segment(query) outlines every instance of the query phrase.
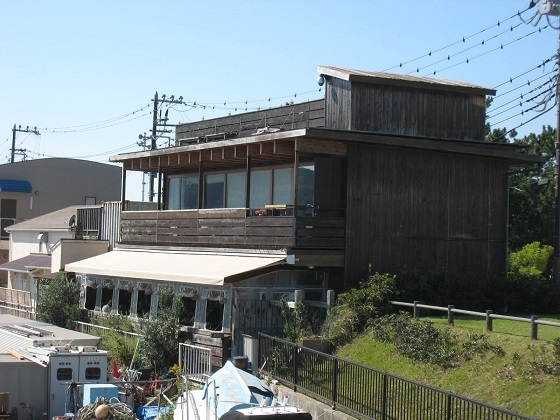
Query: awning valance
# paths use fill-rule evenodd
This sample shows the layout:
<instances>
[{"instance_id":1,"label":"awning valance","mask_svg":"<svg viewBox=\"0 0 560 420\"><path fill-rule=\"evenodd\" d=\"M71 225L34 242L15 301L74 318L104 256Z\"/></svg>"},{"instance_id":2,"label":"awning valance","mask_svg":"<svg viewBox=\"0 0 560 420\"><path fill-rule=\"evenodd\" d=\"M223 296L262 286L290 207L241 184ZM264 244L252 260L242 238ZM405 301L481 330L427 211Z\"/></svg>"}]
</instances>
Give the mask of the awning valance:
<instances>
[{"instance_id":1,"label":"awning valance","mask_svg":"<svg viewBox=\"0 0 560 420\"><path fill-rule=\"evenodd\" d=\"M0 192L13 192L30 193L32 190L32 186L28 181L10 180L0 180Z\"/></svg>"},{"instance_id":2,"label":"awning valance","mask_svg":"<svg viewBox=\"0 0 560 420\"><path fill-rule=\"evenodd\" d=\"M65 265L65 271L81 274L87 274L103 276L132 278L214 285L222 285L231 277L285 261L287 256L263 254L235 254L194 252L190 253L157 251L131 250L116 250L87 259Z\"/></svg>"},{"instance_id":3,"label":"awning valance","mask_svg":"<svg viewBox=\"0 0 560 420\"><path fill-rule=\"evenodd\" d=\"M44 254L31 254L27 256L0 265L0 270L15 272L19 272L26 273L30 272L35 269L51 269L51 256Z\"/></svg>"}]
</instances>

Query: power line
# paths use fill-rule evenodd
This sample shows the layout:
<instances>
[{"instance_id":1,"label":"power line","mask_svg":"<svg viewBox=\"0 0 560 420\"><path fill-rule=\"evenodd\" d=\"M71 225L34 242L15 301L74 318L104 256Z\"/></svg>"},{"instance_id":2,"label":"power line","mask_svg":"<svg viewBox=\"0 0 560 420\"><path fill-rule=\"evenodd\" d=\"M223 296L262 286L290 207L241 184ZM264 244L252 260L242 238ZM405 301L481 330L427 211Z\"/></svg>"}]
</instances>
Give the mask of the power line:
<instances>
[{"instance_id":1,"label":"power line","mask_svg":"<svg viewBox=\"0 0 560 420\"><path fill-rule=\"evenodd\" d=\"M444 68L436 70L432 73L424 75L427 76L435 75L438 73L458 66L462 64L468 64L472 61L496 51L503 50L507 46L511 45L537 33L541 33L543 28L544 30L549 26L545 26L534 31L524 35L510 42L501 44L500 46L473 57L467 57L466 60Z\"/></svg>"},{"instance_id":2,"label":"power line","mask_svg":"<svg viewBox=\"0 0 560 420\"><path fill-rule=\"evenodd\" d=\"M428 53L408 61L402 62L398 65L391 67L382 71L385 72L392 70L396 68L401 68L405 65L414 62L423 58L430 57L434 54L459 44L467 42L466 40L477 36L493 28L498 27L502 24L514 18L519 17L523 13L530 9L530 7L524 10L513 15L502 21L499 21L495 24L470 35L464 36L460 39L445 46L439 48L435 50L432 50Z\"/></svg>"},{"instance_id":3,"label":"power line","mask_svg":"<svg viewBox=\"0 0 560 420\"><path fill-rule=\"evenodd\" d=\"M114 122L127 118L145 110L145 109L150 107L150 103L140 109L118 116L96 122L88 123L78 125L50 128L52 129L45 128L45 130L54 133L64 133L71 132L90 131L94 129L101 128L111 127L115 125ZM132 121L139 117L136 117L124 122ZM85 127L88 127L82 130L80 130Z\"/></svg>"}]
</instances>

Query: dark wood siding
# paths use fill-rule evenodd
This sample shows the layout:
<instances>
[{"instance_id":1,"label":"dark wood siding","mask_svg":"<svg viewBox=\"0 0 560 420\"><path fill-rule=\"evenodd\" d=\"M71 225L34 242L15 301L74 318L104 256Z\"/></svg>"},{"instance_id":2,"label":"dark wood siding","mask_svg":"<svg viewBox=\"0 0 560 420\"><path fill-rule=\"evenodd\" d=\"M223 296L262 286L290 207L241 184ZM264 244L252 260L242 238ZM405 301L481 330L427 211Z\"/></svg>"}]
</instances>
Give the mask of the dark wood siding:
<instances>
[{"instance_id":1,"label":"dark wood siding","mask_svg":"<svg viewBox=\"0 0 560 420\"><path fill-rule=\"evenodd\" d=\"M339 215L343 216L346 205L346 159L339 157L315 157L315 200L314 204L317 210L321 215L326 216L322 213L322 209L328 208L329 210L335 212L330 215Z\"/></svg>"},{"instance_id":2,"label":"dark wood siding","mask_svg":"<svg viewBox=\"0 0 560 420\"><path fill-rule=\"evenodd\" d=\"M497 161L436 153L407 151L369 146L351 145L348 151L350 161L354 163L348 167L348 192L346 252L346 281L350 287L366 277L370 262L374 271L388 272L398 266L447 273L471 272L486 276L503 272L505 267L506 228L505 223L507 200L507 165Z\"/></svg>"},{"instance_id":3,"label":"dark wood siding","mask_svg":"<svg viewBox=\"0 0 560 420\"><path fill-rule=\"evenodd\" d=\"M351 130L351 103L351 86L350 82L332 77L327 83L325 99L325 127L330 129Z\"/></svg>"},{"instance_id":4,"label":"dark wood siding","mask_svg":"<svg viewBox=\"0 0 560 420\"><path fill-rule=\"evenodd\" d=\"M161 245L199 247L241 247L271 249L293 248L302 249L343 249L345 240L345 217L330 216L326 217L314 216L305 217L281 216L253 216L251 210L241 209L209 209L207 210L144 211L122 213L121 223L122 237L121 242L125 244Z\"/></svg>"},{"instance_id":5,"label":"dark wood siding","mask_svg":"<svg viewBox=\"0 0 560 420\"><path fill-rule=\"evenodd\" d=\"M324 127L324 99L312 101L258 111L250 112L219 118L178 125L176 129L176 139L177 143L184 139L204 141L206 136L210 136L222 133L230 137L249 137L255 134L258 130L267 127L280 129L284 131L296 129Z\"/></svg>"},{"instance_id":6,"label":"dark wood siding","mask_svg":"<svg viewBox=\"0 0 560 420\"><path fill-rule=\"evenodd\" d=\"M406 87L349 82L332 77L327 84L325 119L326 128L362 131L399 135L461 140L484 140L485 120L485 96L451 91L431 90Z\"/></svg>"}]
</instances>

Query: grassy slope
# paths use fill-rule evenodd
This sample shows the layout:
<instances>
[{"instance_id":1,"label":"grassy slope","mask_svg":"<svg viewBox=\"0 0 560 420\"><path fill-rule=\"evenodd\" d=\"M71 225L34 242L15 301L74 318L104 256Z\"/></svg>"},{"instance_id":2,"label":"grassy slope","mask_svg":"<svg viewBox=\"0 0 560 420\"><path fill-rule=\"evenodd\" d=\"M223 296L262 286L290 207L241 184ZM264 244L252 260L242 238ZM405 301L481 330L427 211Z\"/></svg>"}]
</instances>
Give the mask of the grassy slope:
<instances>
[{"instance_id":1,"label":"grassy slope","mask_svg":"<svg viewBox=\"0 0 560 420\"><path fill-rule=\"evenodd\" d=\"M530 326L524 323L500 320L494 320L494 332L489 333L488 340L490 344L501 346L507 352L505 356L499 357L491 352L485 357L469 361L459 367L448 369L443 369L436 366L413 361L397 354L391 345L377 342L366 333L338 351L337 356L365 365L468 397L482 402L543 420L560 419L560 377L531 372L526 365L513 367L514 352L519 354L524 361L538 360L529 348L530 344L539 353L541 346L560 336L560 328L539 325L539 341L529 340ZM456 319L452 331L460 337L467 337L469 332L480 333L485 332L485 321L472 319ZM448 319L436 318L429 318L437 325L445 329ZM547 318L555 321L559 319Z\"/></svg>"}]
</instances>

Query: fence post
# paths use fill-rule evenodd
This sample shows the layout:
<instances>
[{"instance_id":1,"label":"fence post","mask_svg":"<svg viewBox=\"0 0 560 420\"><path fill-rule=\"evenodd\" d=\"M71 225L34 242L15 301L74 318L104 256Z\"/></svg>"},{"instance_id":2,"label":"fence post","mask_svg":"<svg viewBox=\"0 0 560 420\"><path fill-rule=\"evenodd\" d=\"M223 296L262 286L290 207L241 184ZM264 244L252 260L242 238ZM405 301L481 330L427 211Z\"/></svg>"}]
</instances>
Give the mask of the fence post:
<instances>
[{"instance_id":1,"label":"fence post","mask_svg":"<svg viewBox=\"0 0 560 420\"><path fill-rule=\"evenodd\" d=\"M536 315L532 315L531 318L531 339L533 340L537 340L538 334L538 325L535 321L539 319L540 318Z\"/></svg>"},{"instance_id":2,"label":"fence post","mask_svg":"<svg viewBox=\"0 0 560 420\"><path fill-rule=\"evenodd\" d=\"M454 305L448 305L448 324L452 326L454 326L454 312L453 314Z\"/></svg>"},{"instance_id":3,"label":"fence post","mask_svg":"<svg viewBox=\"0 0 560 420\"><path fill-rule=\"evenodd\" d=\"M388 382L388 374L384 372L383 376L382 393L382 420L386 420L387 418L387 402Z\"/></svg>"},{"instance_id":4,"label":"fence post","mask_svg":"<svg viewBox=\"0 0 560 420\"><path fill-rule=\"evenodd\" d=\"M338 359L334 357L333 364L333 382L332 386L333 390L332 397L332 410L336 409L337 394L338 376Z\"/></svg>"},{"instance_id":5,"label":"fence post","mask_svg":"<svg viewBox=\"0 0 560 420\"><path fill-rule=\"evenodd\" d=\"M298 355L298 346L294 344L293 349L293 356L294 382L294 392L297 392L298 376L298 359L297 361Z\"/></svg>"},{"instance_id":6,"label":"fence post","mask_svg":"<svg viewBox=\"0 0 560 420\"><path fill-rule=\"evenodd\" d=\"M334 305L335 299L335 294L334 290L329 290L328 289L326 298L328 299L326 300L327 306L327 311L329 311L332 307Z\"/></svg>"},{"instance_id":7,"label":"fence post","mask_svg":"<svg viewBox=\"0 0 560 420\"><path fill-rule=\"evenodd\" d=\"M492 332L493 328L493 321L491 316L493 312L492 310L487 310L486 313L486 331L491 332Z\"/></svg>"},{"instance_id":8,"label":"fence post","mask_svg":"<svg viewBox=\"0 0 560 420\"><path fill-rule=\"evenodd\" d=\"M413 318L415 318L415 319L419 317L419 308L416 306L421 302L417 301L414 301L413 304Z\"/></svg>"},{"instance_id":9,"label":"fence post","mask_svg":"<svg viewBox=\"0 0 560 420\"><path fill-rule=\"evenodd\" d=\"M447 393L447 405L446 410L447 408L446 416L446 420L451 420L452 418L452 395L451 393Z\"/></svg>"}]
</instances>

